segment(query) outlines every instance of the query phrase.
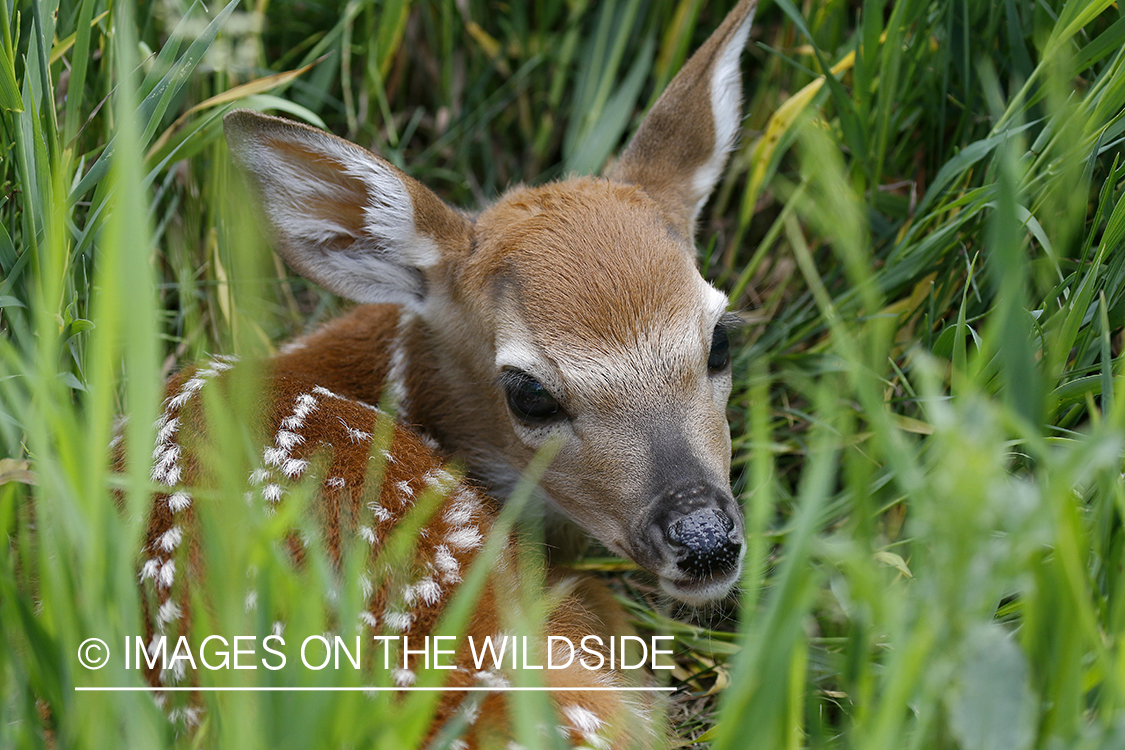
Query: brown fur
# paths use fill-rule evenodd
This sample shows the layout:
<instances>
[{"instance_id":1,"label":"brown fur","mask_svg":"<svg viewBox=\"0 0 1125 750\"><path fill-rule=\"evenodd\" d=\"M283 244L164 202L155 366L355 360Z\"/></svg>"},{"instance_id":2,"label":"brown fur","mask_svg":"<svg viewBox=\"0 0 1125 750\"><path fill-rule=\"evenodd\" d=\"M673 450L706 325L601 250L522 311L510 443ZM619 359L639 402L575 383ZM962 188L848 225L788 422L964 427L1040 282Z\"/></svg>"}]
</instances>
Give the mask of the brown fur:
<instances>
[{"instance_id":1,"label":"brown fur","mask_svg":"<svg viewBox=\"0 0 1125 750\"><path fill-rule=\"evenodd\" d=\"M311 334L291 344L273 359L278 371L290 373L290 377L316 383L348 398L370 404L379 404L386 379L391 347L401 309L392 305L360 305L344 316L330 322Z\"/></svg>"},{"instance_id":2,"label":"brown fur","mask_svg":"<svg viewBox=\"0 0 1125 750\"><path fill-rule=\"evenodd\" d=\"M692 257L686 256L682 239L671 232L652 199L639 187L588 177L532 188L516 188L480 216L477 223L480 239L477 250L466 266L462 283L471 289L488 289L487 280L502 267L536 344L549 343L571 357L612 356L627 350L640 336L658 334L668 322L687 314L693 300L683 293L693 287L697 274ZM584 246L596 246L596 252L584 251Z\"/></svg>"}]
</instances>

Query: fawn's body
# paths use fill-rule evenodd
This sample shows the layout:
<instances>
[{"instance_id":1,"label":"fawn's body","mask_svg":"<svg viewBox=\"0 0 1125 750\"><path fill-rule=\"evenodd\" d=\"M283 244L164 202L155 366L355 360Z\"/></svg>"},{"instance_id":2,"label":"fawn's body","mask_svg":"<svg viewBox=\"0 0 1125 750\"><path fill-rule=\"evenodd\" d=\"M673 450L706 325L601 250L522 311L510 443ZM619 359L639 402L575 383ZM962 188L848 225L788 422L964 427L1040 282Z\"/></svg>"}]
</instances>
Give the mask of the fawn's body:
<instances>
[{"instance_id":1,"label":"fawn's body","mask_svg":"<svg viewBox=\"0 0 1125 750\"><path fill-rule=\"evenodd\" d=\"M378 635L409 636L414 651L430 635L488 539L497 513L495 502L446 469L440 456L420 438L368 404L335 393L287 365L284 357L267 365L265 384L269 399L252 433L262 435L262 452L250 479L252 499L272 512L299 483L309 481L319 488L314 508L320 538L311 541L290 533L285 543L293 559L303 561L310 543L321 547L330 561L339 566L347 548L358 542L369 550L363 585L371 592L359 622L337 626L344 635L360 629ZM218 358L203 366L186 369L169 383L152 477L169 489L156 498L146 535L141 575L149 645L162 636L169 645L190 634L192 589L203 578L206 561L199 535L200 514L207 511L207 491L213 484L198 453L208 431L203 404L208 397L225 409L235 409L226 381L231 361ZM456 688L508 686L514 678L506 659L501 667L472 650L488 638L498 642L509 632L519 584L518 540L511 536L504 541L450 660L454 668L442 673L445 687L432 725L431 736L454 717L466 721L466 728L456 747L463 749L504 745L510 738L504 693L467 693ZM576 744L594 747L651 747L657 740L648 702L621 693L568 691L556 701L558 725L549 729ZM580 581L561 580L542 633L565 637L576 644L592 634L607 646L621 616L610 600ZM626 687L633 684L626 673L591 658L541 672L549 687ZM421 527L414 550L391 569L381 554L388 536L414 511L428 491L441 495L436 508ZM147 677L154 686L195 686L198 676L186 672L182 659L166 669L147 668ZM400 687L414 686L422 657L413 653L404 664L396 648L390 680ZM174 717L191 726L198 718L199 706L193 699L159 698ZM257 608L257 591L248 580L246 607Z\"/></svg>"}]
</instances>

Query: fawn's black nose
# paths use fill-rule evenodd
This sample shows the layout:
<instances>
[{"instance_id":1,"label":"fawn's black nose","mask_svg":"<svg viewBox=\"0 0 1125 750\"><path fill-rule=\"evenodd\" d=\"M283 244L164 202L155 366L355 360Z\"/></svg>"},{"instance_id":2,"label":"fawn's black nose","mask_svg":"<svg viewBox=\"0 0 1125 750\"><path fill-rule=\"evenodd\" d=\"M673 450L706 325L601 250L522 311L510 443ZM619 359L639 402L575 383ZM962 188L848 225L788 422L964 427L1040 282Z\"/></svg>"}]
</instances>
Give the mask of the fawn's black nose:
<instances>
[{"instance_id":1,"label":"fawn's black nose","mask_svg":"<svg viewBox=\"0 0 1125 750\"><path fill-rule=\"evenodd\" d=\"M725 575L736 569L740 562L742 550L741 514L728 492L708 484L698 484L668 492L656 503L649 527L649 536L655 547L663 549L665 559L674 563L686 579L699 580Z\"/></svg>"},{"instance_id":2,"label":"fawn's black nose","mask_svg":"<svg viewBox=\"0 0 1125 750\"><path fill-rule=\"evenodd\" d=\"M727 573L739 563L741 548L741 539L732 539L731 533L735 525L731 518L718 509L709 507L696 510L671 522L665 530L665 536L671 547L679 553L676 559L677 566L692 578L705 578L713 575Z\"/></svg>"}]
</instances>

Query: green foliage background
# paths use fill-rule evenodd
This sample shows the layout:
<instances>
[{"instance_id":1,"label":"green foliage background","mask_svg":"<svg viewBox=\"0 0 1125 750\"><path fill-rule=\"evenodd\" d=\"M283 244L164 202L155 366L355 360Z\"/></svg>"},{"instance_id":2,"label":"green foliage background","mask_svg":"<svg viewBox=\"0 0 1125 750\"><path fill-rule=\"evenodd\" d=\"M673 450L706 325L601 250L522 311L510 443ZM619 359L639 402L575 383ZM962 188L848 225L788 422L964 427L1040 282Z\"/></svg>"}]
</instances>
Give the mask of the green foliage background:
<instances>
[{"instance_id":1,"label":"green foliage background","mask_svg":"<svg viewBox=\"0 0 1125 750\"><path fill-rule=\"evenodd\" d=\"M670 612L636 570L613 576L639 627L678 635L680 696L671 707L676 741L704 740L716 748L1125 748L1124 393L1120 373L1125 317L1125 15L1110 0L804 0L775 0L760 8L745 66L748 118L727 176L706 210L699 239L704 269L751 323L737 351L732 413L736 490L747 508L750 553L740 600L708 613ZM127 444L150 445L163 376L206 352L261 353L341 309L340 303L292 276L264 248L232 181L219 121L230 106L258 107L324 126L384 155L459 206L480 206L511 184L600 169L693 48L716 26L731 2L610 0L306 2L112 4L102 0L0 0L0 530L0 747L67 747L411 747L427 719L424 699L399 705L354 694L209 693L204 727L178 736L144 693L75 693L75 685L141 685L137 673L82 670L73 659L80 641L94 633L114 644L139 628L135 563L149 490L144 454L119 478L106 468L114 415L128 414ZM229 503L206 530L221 571L257 567L302 632L323 631L333 575L323 566L297 573L277 549L285 528ZM241 576L213 574L215 632L268 632L269 623L243 611ZM289 670L275 684L339 684L339 680ZM214 685L248 685L257 675L214 673ZM528 747L549 743L525 720L519 731ZM111 488L125 490L125 512L115 509ZM618 568L590 553L586 568Z\"/></svg>"}]
</instances>

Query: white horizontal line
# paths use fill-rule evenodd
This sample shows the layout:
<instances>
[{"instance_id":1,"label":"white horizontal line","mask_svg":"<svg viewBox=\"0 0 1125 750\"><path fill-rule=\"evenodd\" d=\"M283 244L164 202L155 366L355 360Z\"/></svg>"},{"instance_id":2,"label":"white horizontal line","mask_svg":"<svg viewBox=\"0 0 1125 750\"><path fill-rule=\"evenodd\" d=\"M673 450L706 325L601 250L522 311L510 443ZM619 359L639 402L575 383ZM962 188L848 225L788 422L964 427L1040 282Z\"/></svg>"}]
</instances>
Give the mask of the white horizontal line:
<instances>
[{"instance_id":1,"label":"white horizontal line","mask_svg":"<svg viewBox=\"0 0 1125 750\"><path fill-rule=\"evenodd\" d=\"M315 692L319 691L338 692L514 692L521 691L544 692L627 692L635 691L652 692L672 692L678 689L671 687L606 687L602 686L580 687L494 687L480 686L458 687L338 687L334 686L320 687L273 686L261 687L238 687L222 686L200 687L181 686L165 687L116 686L100 687L85 687L77 686L73 689L77 692L285 692Z\"/></svg>"}]
</instances>

